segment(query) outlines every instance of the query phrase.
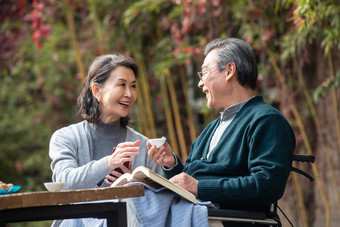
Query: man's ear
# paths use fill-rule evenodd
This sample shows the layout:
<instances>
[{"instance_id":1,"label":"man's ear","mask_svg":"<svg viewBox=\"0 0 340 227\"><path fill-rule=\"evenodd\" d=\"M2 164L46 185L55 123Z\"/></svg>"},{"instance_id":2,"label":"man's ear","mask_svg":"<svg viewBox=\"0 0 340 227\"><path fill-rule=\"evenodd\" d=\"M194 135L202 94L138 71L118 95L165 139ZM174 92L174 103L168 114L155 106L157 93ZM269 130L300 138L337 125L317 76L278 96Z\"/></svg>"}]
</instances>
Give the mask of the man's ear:
<instances>
[{"instance_id":1,"label":"man's ear","mask_svg":"<svg viewBox=\"0 0 340 227\"><path fill-rule=\"evenodd\" d=\"M99 103L100 101L100 97L101 99L100 94L100 89L98 84L97 83L93 83L91 86L92 93L98 101Z\"/></svg>"},{"instance_id":2,"label":"man's ear","mask_svg":"<svg viewBox=\"0 0 340 227\"><path fill-rule=\"evenodd\" d=\"M229 62L231 63L228 63L225 70L226 70L226 79L228 80L234 76L232 75L236 75L236 66L234 62Z\"/></svg>"}]
</instances>

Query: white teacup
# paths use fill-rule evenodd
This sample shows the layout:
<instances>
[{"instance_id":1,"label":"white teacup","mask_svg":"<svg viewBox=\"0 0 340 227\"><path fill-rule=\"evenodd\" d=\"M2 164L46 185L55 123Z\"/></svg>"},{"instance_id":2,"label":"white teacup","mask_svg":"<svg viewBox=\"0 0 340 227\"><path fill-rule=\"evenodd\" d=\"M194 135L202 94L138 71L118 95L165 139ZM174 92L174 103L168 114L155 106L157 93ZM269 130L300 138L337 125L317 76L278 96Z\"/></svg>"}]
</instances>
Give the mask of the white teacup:
<instances>
[{"instance_id":1,"label":"white teacup","mask_svg":"<svg viewBox=\"0 0 340 227\"><path fill-rule=\"evenodd\" d=\"M65 184L65 182L47 182L45 183L44 184L44 185L48 191L53 192L58 192L62 190Z\"/></svg>"},{"instance_id":2,"label":"white teacup","mask_svg":"<svg viewBox=\"0 0 340 227\"><path fill-rule=\"evenodd\" d=\"M160 147L165 143L166 139L167 138L156 138L154 139L150 139L148 140L152 146L153 145L154 145L158 148Z\"/></svg>"}]
</instances>

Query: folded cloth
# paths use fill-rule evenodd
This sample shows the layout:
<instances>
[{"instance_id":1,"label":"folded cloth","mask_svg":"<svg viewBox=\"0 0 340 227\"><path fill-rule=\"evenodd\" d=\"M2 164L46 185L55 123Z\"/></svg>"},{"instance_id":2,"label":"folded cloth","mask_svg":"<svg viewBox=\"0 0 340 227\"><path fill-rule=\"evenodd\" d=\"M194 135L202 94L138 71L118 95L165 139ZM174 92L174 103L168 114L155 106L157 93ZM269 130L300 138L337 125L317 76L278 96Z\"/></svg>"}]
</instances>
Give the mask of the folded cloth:
<instances>
[{"instance_id":1,"label":"folded cloth","mask_svg":"<svg viewBox=\"0 0 340 227\"><path fill-rule=\"evenodd\" d=\"M164 227L179 226L191 226L193 227L198 226L200 227L209 226L207 207L216 207L210 202L206 202L198 200L198 204L196 205L183 198L170 190L164 187L157 189L151 187L145 184L143 184L145 188L145 195L142 197L136 197L132 199L141 227L164 226ZM134 185L138 183L130 183Z\"/></svg>"}]
</instances>

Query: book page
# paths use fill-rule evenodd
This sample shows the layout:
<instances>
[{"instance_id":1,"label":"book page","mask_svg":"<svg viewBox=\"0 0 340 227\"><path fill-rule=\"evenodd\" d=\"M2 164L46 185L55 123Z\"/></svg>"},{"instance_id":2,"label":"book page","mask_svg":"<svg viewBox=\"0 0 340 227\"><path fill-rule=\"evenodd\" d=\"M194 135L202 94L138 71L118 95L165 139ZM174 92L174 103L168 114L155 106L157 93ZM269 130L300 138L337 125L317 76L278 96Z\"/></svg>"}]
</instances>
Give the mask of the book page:
<instances>
[{"instance_id":1,"label":"book page","mask_svg":"<svg viewBox=\"0 0 340 227\"><path fill-rule=\"evenodd\" d=\"M146 184L150 186L155 188L159 188L163 187L162 185L153 180L148 176L147 176L142 172L136 172L133 177L133 179L129 182L141 182Z\"/></svg>"},{"instance_id":2,"label":"book page","mask_svg":"<svg viewBox=\"0 0 340 227\"><path fill-rule=\"evenodd\" d=\"M128 183L130 178L131 178L131 174L129 173L125 173L114 182L113 183L110 187L120 186L125 184Z\"/></svg>"},{"instance_id":3,"label":"book page","mask_svg":"<svg viewBox=\"0 0 340 227\"><path fill-rule=\"evenodd\" d=\"M138 166L132 173L133 174L127 173L124 174L116 180L111 186L111 187L120 186L126 184L130 182L141 182L146 184L152 187L156 188L160 188L163 186L150 178L149 175L149 171L152 171L142 166Z\"/></svg>"},{"instance_id":4,"label":"book page","mask_svg":"<svg viewBox=\"0 0 340 227\"><path fill-rule=\"evenodd\" d=\"M165 187L180 195L181 196L195 204L197 204L196 199L196 198L193 194L186 190L174 184L165 178L145 167L141 166L139 166L131 173L133 174L126 173L124 174L115 181L111 186L112 187L118 186L119 185L123 185L129 182L141 182L146 184L154 188L160 188L164 186Z\"/></svg>"}]
</instances>

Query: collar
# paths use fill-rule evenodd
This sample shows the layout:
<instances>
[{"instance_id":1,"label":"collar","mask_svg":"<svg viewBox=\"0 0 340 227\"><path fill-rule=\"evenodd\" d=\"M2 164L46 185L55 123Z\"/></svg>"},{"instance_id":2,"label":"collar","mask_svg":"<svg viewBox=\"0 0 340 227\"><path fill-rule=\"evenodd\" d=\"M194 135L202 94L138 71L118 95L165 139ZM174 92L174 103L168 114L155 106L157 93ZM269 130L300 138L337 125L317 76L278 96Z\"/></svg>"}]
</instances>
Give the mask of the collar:
<instances>
[{"instance_id":1,"label":"collar","mask_svg":"<svg viewBox=\"0 0 340 227\"><path fill-rule=\"evenodd\" d=\"M103 123L103 122L99 120L95 123L90 123L90 125L91 129L95 131L97 134L98 135L102 137L111 137L113 138L119 136L125 128L120 125L120 121L119 120L115 122L111 123Z\"/></svg>"},{"instance_id":2,"label":"collar","mask_svg":"<svg viewBox=\"0 0 340 227\"><path fill-rule=\"evenodd\" d=\"M226 109L220 112L221 116L220 120L222 121L226 121L231 119L235 117L237 114L248 101L252 99L250 99L245 101L244 102L238 103L229 107Z\"/></svg>"}]
</instances>

